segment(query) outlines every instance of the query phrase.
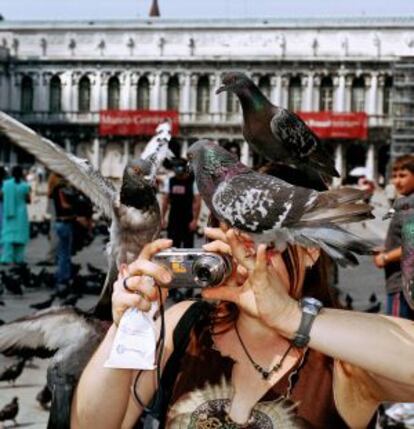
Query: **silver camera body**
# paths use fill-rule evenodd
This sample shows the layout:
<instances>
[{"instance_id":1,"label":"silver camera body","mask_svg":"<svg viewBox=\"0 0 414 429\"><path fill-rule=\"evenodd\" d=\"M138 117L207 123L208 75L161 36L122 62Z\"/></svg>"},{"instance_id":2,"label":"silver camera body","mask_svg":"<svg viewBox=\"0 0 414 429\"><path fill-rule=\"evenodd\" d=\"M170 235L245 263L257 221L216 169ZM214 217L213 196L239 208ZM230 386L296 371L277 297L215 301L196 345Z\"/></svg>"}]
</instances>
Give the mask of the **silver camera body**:
<instances>
[{"instance_id":1,"label":"silver camera body","mask_svg":"<svg viewBox=\"0 0 414 429\"><path fill-rule=\"evenodd\" d=\"M232 273L232 262L230 257L212 252L207 252L202 249L194 249L172 248L165 251L162 251L153 256L152 261L165 267L172 275L173 279L167 288L190 288L199 287L201 288L218 286L224 282Z\"/></svg>"}]
</instances>

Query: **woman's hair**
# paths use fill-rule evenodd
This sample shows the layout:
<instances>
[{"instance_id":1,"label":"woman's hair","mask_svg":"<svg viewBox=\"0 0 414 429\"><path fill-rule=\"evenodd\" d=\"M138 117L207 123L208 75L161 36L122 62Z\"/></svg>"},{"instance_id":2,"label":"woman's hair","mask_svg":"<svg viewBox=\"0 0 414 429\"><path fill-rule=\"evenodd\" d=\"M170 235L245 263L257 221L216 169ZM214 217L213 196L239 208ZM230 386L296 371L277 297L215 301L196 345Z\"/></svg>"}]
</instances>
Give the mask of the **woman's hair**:
<instances>
[{"instance_id":1,"label":"woman's hair","mask_svg":"<svg viewBox=\"0 0 414 429\"><path fill-rule=\"evenodd\" d=\"M21 167L22 166L17 165L12 168L12 175L16 182L17 183L19 183L23 177L23 171Z\"/></svg>"},{"instance_id":2,"label":"woman's hair","mask_svg":"<svg viewBox=\"0 0 414 429\"><path fill-rule=\"evenodd\" d=\"M290 285L289 294L296 299L298 299L303 296L311 296L321 301L325 307L335 308L340 306L337 300L332 280L334 276L335 267L333 261L325 252L321 251L318 259L312 267L306 269L305 276L302 285L299 282L301 266L300 261L300 251L298 247L294 245L288 245L287 249L282 253L282 257L289 275L289 281ZM216 334L225 332L232 328L239 315L239 310L235 303L223 302L219 304L213 317L212 324L214 327L213 332Z\"/></svg>"}]
</instances>

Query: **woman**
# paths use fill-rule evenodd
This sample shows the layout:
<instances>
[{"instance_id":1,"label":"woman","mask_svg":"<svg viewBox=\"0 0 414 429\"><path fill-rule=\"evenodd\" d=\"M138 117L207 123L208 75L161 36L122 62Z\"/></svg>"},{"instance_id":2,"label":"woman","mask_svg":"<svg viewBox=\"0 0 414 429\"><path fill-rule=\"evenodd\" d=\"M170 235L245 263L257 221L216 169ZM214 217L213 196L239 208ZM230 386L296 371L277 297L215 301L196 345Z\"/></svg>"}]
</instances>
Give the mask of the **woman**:
<instances>
[{"instance_id":1,"label":"woman","mask_svg":"<svg viewBox=\"0 0 414 429\"><path fill-rule=\"evenodd\" d=\"M223 286L203 290L203 298L220 302L207 310L199 311L188 341L180 352L179 330L183 331L189 319L188 314L199 303L183 302L169 309L166 314L166 340L163 363L163 405L166 415L161 427L174 428L319 428L330 429L372 427L376 409L382 401L414 401L414 327L411 321L389 317L327 308L333 304L324 280L324 255L317 250L291 247L281 255L274 255L269 263L264 246L260 244L255 256L246 253L242 240L234 232L208 228L205 234L214 241L204 246L206 250L232 254L237 266L231 278ZM145 276L150 276L160 285L167 285L172 276L163 268L149 261L155 253L170 246L170 240L158 240L145 247L137 261L121 269L120 276L114 288L113 301L114 324L82 375L72 405L72 428L132 428L143 409L142 404L148 404L156 391L156 376L150 371L141 374L137 383L133 383L137 375L131 371L104 368L121 315L130 306L146 311L157 298L157 290L145 281ZM310 329L310 340L306 347L292 347L303 316L297 300L306 294L319 299L324 305ZM140 402L134 400L133 389Z\"/></svg>"},{"instance_id":2,"label":"woman","mask_svg":"<svg viewBox=\"0 0 414 429\"><path fill-rule=\"evenodd\" d=\"M27 204L30 203L30 187L23 179L23 170L19 165L12 168L12 177L4 181L2 187L3 207L1 241L3 246L1 260L2 264L20 264L25 262L25 247L29 239L29 230L30 230L28 217Z\"/></svg>"}]
</instances>

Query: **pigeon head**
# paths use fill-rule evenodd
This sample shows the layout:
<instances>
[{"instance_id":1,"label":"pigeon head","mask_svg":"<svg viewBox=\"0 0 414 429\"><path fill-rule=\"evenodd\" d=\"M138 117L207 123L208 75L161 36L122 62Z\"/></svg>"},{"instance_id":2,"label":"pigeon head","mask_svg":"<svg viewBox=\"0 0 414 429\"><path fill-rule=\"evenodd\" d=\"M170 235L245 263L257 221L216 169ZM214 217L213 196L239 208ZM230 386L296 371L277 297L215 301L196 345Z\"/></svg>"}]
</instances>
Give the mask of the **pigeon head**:
<instances>
[{"instance_id":1,"label":"pigeon head","mask_svg":"<svg viewBox=\"0 0 414 429\"><path fill-rule=\"evenodd\" d=\"M135 178L139 178L139 180L142 180L142 178L147 178L151 173L151 167L152 165L150 160L143 159L139 159L137 160L133 160L129 162L127 166L124 174L127 174L130 179Z\"/></svg>"},{"instance_id":2,"label":"pigeon head","mask_svg":"<svg viewBox=\"0 0 414 429\"><path fill-rule=\"evenodd\" d=\"M216 90L216 94L226 91L237 93L246 87L251 86L252 82L246 75L240 72L231 72L225 74L222 80L222 86Z\"/></svg>"}]
</instances>

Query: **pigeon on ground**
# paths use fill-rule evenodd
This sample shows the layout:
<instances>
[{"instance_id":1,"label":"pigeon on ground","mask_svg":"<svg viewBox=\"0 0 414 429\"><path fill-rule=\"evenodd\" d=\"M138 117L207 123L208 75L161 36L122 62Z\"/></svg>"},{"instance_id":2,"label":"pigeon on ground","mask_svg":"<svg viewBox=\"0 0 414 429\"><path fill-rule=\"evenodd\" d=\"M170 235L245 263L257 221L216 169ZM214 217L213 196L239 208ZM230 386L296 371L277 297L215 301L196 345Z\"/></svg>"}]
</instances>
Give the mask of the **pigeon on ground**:
<instances>
[{"instance_id":1,"label":"pigeon on ground","mask_svg":"<svg viewBox=\"0 0 414 429\"><path fill-rule=\"evenodd\" d=\"M345 301L345 308L351 310L353 310L353 299L351 295L350 294L346 294Z\"/></svg>"},{"instance_id":2,"label":"pigeon on ground","mask_svg":"<svg viewBox=\"0 0 414 429\"><path fill-rule=\"evenodd\" d=\"M121 186L119 191L97 171L93 169L89 162L66 152L60 147L49 140L43 138L30 129L4 113L0 112L0 132L6 135L11 141L32 154L40 162L53 171L65 177L71 184L82 192L103 211L104 215L111 220L110 235L110 242L108 243L109 269L96 314L105 319L111 318L110 309L110 302L112 291L112 286L117 276L117 267L122 263L130 263L137 257L144 245L158 237L160 230L160 209L156 198L155 177L157 171L166 157L172 156L167 144L171 138L171 124L168 120L158 125L155 136L149 141L140 159L129 162L125 167Z\"/></svg>"},{"instance_id":3,"label":"pigeon on ground","mask_svg":"<svg viewBox=\"0 0 414 429\"><path fill-rule=\"evenodd\" d=\"M368 313L378 313L381 309L381 302L379 302L377 297L375 293L372 293L369 299L370 303L370 304L364 311Z\"/></svg>"},{"instance_id":4,"label":"pigeon on ground","mask_svg":"<svg viewBox=\"0 0 414 429\"><path fill-rule=\"evenodd\" d=\"M0 373L0 381L6 381L9 383L15 384L15 380L21 375L25 366L26 360L25 358L20 358L18 361L7 367Z\"/></svg>"},{"instance_id":5,"label":"pigeon on ground","mask_svg":"<svg viewBox=\"0 0 414 429\"><path fill-rule=\"evenodd\" d=\"M224 91L233 92L239 98L243 113L243 136L252 148L258 153L270 161L280 165L277 169L277 176L297 186L302 186L318 190L327 190L326 182L329 177L339 176L330 153L325 146L304 122L295 114L283 108L274 105L269 101L252 80L242 73L238 72L225 73L222 81L223 85L215 92L218 94Z\"/></svg>"},{"instance_id":6,"label":"pigeon on ground","mask_svg":"<svg viewBox=\"0 0 414 429\"><path fill-rule=\"evenodd\" d=\"M393 206L384 217L384 219L391 217L396 218L392 221L401 223L401 232L402 254L401 260L402 282L402 289L408 305L414 310L414 193L413 195L402 197L396 200Z\"/></svg>"},{"instance_id":7,"label":"pigeon on ground","mask_svg":"<svg viewBox=\"0 0 414 429\"><path fill-rule=\"evenodd\" d=\"M42 310L51 307L57 296L56 294L51 294L50 296L47 300L37 303L30 304L30 308L31 308L38 310Z\"/></svg>"},{"instance_id":8,"label":"pigeon on ground","mask_svg":"<svg viewBox=\"0 0 414 429\"><path fill-rule=\"evenodd\" d=\"M18 413L19 409L18 402L18 398L14 397L11 402L3 407L0 411L0 422L3 422L11 420L14 422L15 426L17 426L16 417Z\"/></svg>"},{"instance_id":9,"label":"pigeon on ground","mask_svg":"<svg viewBox=\"0 0 414 429\"><path fill-rule=\"evenodd\" d=\"M62 301L61 305L64 306L75 306L77 302L80 298L81 296L78 294L70 294L69 296Z\"/></svg>"},{"instance_id":10,"label":"pigeon on ground","mask_svg":"<svg viewBox=\"0 0 414 429\"><path fill-rule=\"evenodd\" d=\"M49 410L50 408L50 403L52 399L52 393L49 388L47 384L46 384L41 391L40 390L36 396L36 399L44 410Z\"/></svg>"},{"instance_id":11,"label":"pigeon on ground","mask_svg":"<svg viewBox=\"0 0 414 429\"><path fill-rule=\"evenodd\" d=\"M257 173L240 162L230 153L211 140L200 140L189 147L188 156L202 198L215 217L229 226L251 234L255 242L271 244L279 251L283 250L287 243L295 243L307 247L319 247L336 261L343 266L359 264L354 253L361 254L372 253L371 245L341 228L338 224L346 223L371 217L372 206L360 201L364 194L359 190L351 188L321 192L294 186L275 177Z\"/></svg>"}]
</instances>

